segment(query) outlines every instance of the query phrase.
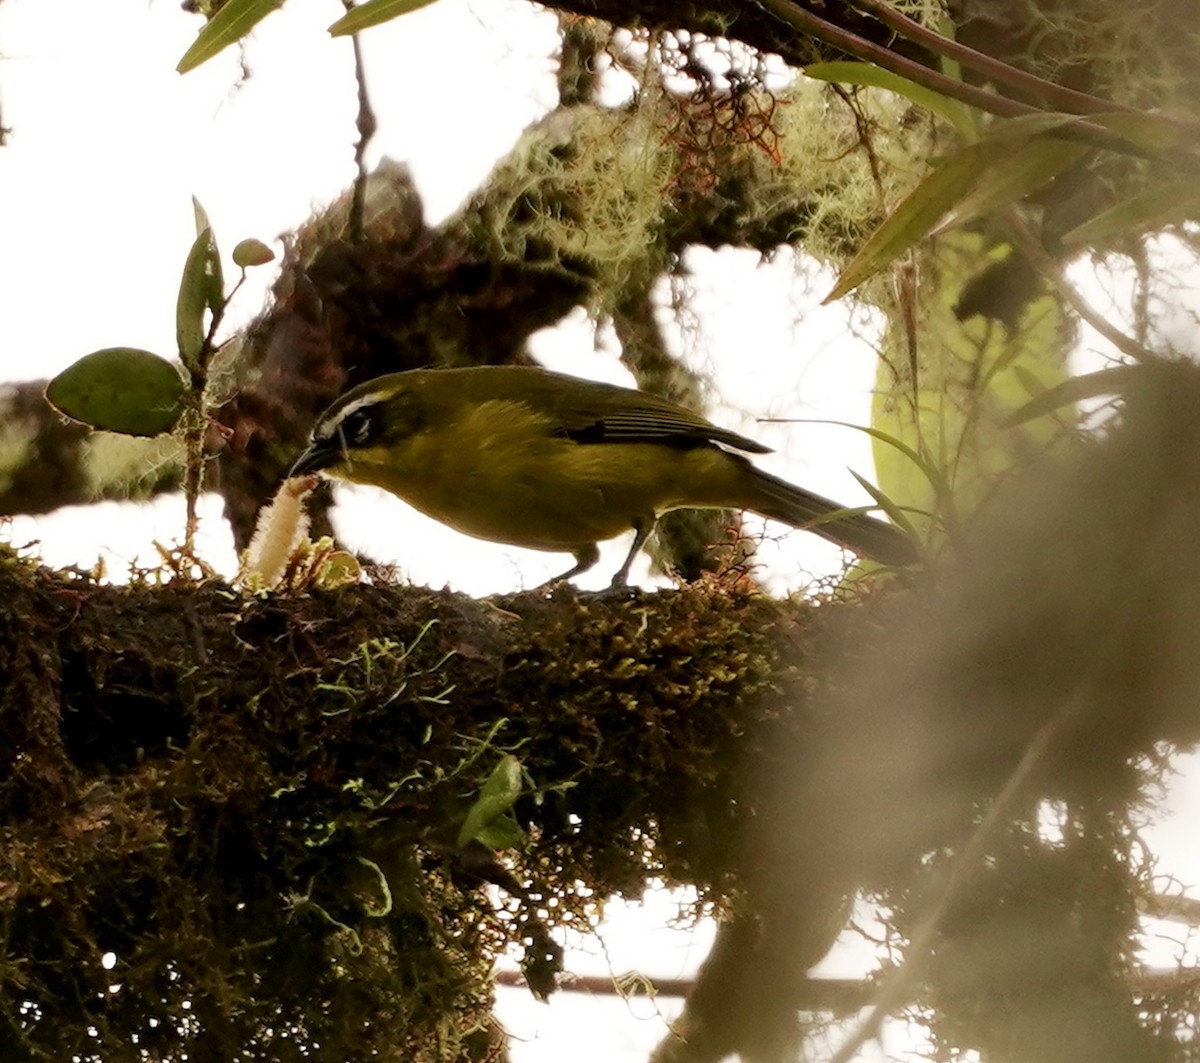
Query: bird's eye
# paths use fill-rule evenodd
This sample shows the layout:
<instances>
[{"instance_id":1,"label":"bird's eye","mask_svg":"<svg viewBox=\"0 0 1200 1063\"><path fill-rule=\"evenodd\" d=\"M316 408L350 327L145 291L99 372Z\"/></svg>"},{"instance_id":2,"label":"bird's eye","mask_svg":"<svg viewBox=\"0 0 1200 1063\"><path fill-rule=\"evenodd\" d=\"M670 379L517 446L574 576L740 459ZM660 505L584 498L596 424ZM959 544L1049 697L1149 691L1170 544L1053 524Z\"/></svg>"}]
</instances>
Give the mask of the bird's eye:
<instances>
[{"instance_id":1,"label":"bird's eye","mask_svg":"<svg viewBox=\"0 0 1200 1063\"><path fill-rule=\"evenodd\" d=\"M369 444L375 436L379 427L379 423L375 415L374 407L362 407L352 412L344 418L338 427L347 445L354 447L363 447Z\"/></svg>"}]
</instances>

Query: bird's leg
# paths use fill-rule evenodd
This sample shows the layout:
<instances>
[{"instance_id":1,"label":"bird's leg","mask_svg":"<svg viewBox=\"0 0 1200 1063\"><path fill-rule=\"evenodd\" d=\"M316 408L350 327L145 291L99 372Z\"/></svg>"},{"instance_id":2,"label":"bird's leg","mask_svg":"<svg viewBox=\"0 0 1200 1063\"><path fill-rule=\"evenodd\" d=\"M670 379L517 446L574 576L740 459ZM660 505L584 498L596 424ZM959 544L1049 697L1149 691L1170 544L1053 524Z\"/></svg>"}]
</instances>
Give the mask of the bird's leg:
<instances>
[{"instance_id":1,"label":"bird's leg","mask_svg":"<svg viewBox=\"0 0 1200 1063\"><path fill-rule=\"evenodd\" d=\"M633 525L635 532L635 538L630 550L623 563L614 576L610 585L613 588L625 587L630 568L635 557L644 545L654 525L654 520L635 519Z\"/></svg>"},{"instance_id":2,"label":"bird's leg","mask_svg":"<svg viewBox=\"0 0 1200 1063\"><path fill-rule=\"evenodd\" d=\"M541 586L546 586L569 579L590 569L598 562L600 555L599 547L593 543L574 552L576 564L564 573L547 581Z\"/></svg>"}]
</instances>

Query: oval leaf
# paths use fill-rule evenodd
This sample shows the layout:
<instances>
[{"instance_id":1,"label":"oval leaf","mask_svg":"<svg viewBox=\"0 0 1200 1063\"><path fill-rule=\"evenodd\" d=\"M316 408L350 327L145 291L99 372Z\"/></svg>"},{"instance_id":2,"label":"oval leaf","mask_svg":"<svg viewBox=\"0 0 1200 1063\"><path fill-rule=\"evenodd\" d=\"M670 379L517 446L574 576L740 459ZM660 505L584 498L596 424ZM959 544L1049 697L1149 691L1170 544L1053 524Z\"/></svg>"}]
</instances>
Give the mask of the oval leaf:
<instances>
[{"instance_id":1,"label":"oval leaf","mask_svg":"<svg viewBox=\"0 0 1200 1063\"><path fill-rule=\"evenodd\" d=\"M196 39L178 63L177 71L182 74L194 69L226 48L249 34L256 24L282 4L282 0L228 0L200 31Z\"/></svg>"},{"instance_id":2,"label":"oval leaf","mask_svg":"<svg viewBox=\"0 0 1200 1063\"><path fill-rule=\"evenodd\" d=\"M492 821L477 834L476 838L481 844L494 851L523 848L526 842L526 835L513 816L506 814Z\"/></svg>"},{"instance_id":3,"label":"oval leaf","mask_svg":"<svg viewBox=\"0 0 1200 1063\"><path fill-rule=\"evenodd\" d=\"M266 264L274 260L275 255L272 249L261 241L254 238L247 238L239 242L234 248L232 254L233 261L238 267L243 269Z\"/></svg>"},{"instance_id":4,"label":"oval leaf","mask_svg":"<svg viewBox=\"0 0 1200 1063\"><path fill-rule=\"evenodd\" d=\"M458 836L458 845L462 847L475 838L497 819L512 808L521 792L522 781L520 760L510 754L503 757L484 785L479 796L468 812Z\"/></svg>"},{"instance_id":5,"label":"oval leaf","mask_svg":"<svg viewBox=\"0 0 1200 1063\"><path fill-rule=\"evenodd\" d=\"M185 384L177 369L170 363L151 352L133 348L111 348L94 352L82 358L52 379L46 387L46 399L59 411L94 428L138 436L153 436L172 429L180 417Z\"/></svg>"},{"instance_id":6,"label":"oval leaf","mask_svg":"<svg viewBox=\"0 0 1200 1063\"><path fill-rule=\"evenodd\" d=\"M329 27L329 32L335 36L349 35L380 24L432 4L436 0L367 0L367 2L355 7Z\"/></svg>"},{"instance_id":7,"label":"oval leaf","mask_svg":"<svg viewBox=\"0 0 1200 1063\"><path fill-rule=\"evenodd\" d=\"M357 584L362 576L362 564L353 554L341 550L332 552L322 560L315 573L314 582L317 587L324 590L333 590L344 586Z\"/></svg>"}]
</instances>

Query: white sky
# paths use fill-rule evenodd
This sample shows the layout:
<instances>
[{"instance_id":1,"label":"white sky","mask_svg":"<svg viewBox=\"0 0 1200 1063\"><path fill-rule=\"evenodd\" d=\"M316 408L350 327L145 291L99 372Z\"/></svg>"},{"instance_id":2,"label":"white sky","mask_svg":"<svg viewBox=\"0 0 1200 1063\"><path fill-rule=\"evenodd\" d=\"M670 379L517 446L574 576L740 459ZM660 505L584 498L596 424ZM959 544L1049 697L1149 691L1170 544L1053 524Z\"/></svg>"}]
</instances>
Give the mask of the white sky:
<instances>
[{"instance_id":1,"label":"white sky","mask_svg":"<svg viewBox=\"0 0 1200 1063\"><path fill-rule=\"evenodd\" d=\"M98 347L129 344L173 355L175 298L180 268L194 235L191 195L206 207L225 255L244 236L271 241L341 192L353 178L355 92L350 45L324 33L343 10L339 2L292 1L261 24L243 53L234 48L184 78L173 69L201 23L171 0L5 0L0 5L0 121L13 130L0 167L0 379L43 378ZM524 128L554 104L555 20L524 2L444 0L362 37L378 130L368 161L388 156L409 162L433 222L446 215L477 185ZM866 424L874 354L849 333L842 309L815 306L830 278L805 284L786 265L763 268L751 254L696 253L696 287L709 313L698 360L713 365L724 402L713 417L735 426L741 414L829 418ZM342 534L380 560L398 562L411 579L480 594L539 582L565 567L565 559L470 540L431 523L390 498L366 489L345 489L339 496ZM501 1016L517 1036L515 1063L573 1059L586 1039L598 1060L644 1059L672 1011L670 1001L593 1001L562 993L548 1006L532 1005L525 990L501 991ZM13 542L39 541L47 563L91 565L101 552L116 575L135 556L153 564L152 541L170 542L182 534L183 501L165 497L146 507L104 505L13 523ZM852 505L867 500L847 470L871 471L868 438L848 430L814 425L761 425L747 430L779 451L762 462L773 471ZM708 940L662 929L671 903L662 897L607 936L608 957L572 952L567 967L585 974L631 968L671 978L693 968ZM553 367L619 380L620 368L595 347L587 322L575 316L534 348ZM776 586L804 584L808 569L832 571L841 554L810 535L797 534L760 552L776 573ZM204 551L227 572L236 564L216 500L204 506ZM259 312L273 269L254 270L228 321L235 328ZM1193 836L1175 838L1183 881L1200 881ZM586 586L603 586L628 547L618 540ZM1200 801L1192 771L1171 796L1187 812ZM238 86L242 58L253 75ZM876 1045L863 1058L882 1058Z\"/></svg>"}]
</instances>

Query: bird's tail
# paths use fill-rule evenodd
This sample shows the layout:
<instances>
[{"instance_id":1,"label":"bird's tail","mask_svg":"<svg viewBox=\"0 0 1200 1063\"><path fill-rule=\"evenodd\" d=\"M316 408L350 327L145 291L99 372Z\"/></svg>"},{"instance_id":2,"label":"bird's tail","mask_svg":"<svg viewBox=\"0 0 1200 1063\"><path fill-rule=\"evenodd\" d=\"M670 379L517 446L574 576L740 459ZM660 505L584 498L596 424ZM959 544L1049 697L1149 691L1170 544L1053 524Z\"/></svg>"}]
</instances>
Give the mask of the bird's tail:
<instances>
[{"instance_id":1,"label":"bird's tail","mask_svg":"<svg viewBox=\"0 0 1200 1063\"><path fill-rule=\"evenodd\" d=\"M777 478L747 463L753 471L755 498L747 507L763 516L811 531L860 555L890 565L905 565L914 563L919 555L911 538L896 526L865 514L858 513L827 519L829 515L846 508L838 503Z\"/></svg>"}]
</instances>

